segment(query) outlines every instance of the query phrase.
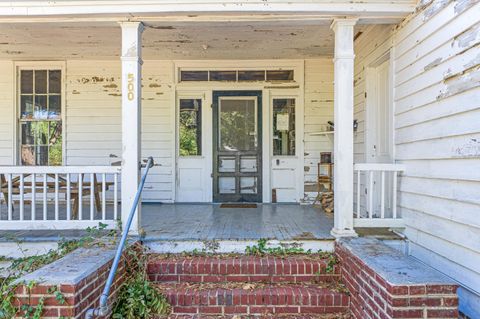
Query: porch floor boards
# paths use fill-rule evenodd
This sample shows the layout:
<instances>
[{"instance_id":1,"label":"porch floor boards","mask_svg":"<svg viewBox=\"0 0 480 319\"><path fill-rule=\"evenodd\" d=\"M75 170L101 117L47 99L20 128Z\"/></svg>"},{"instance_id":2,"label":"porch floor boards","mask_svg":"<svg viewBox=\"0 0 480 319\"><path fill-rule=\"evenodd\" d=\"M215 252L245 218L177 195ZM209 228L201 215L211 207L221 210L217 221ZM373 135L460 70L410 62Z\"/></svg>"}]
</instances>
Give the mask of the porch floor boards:
<instances>
[{"instance_id":1,"label":"porch floor boards","mask_svg":"<svg viewBox=\"0 0 480 319\"><path fill-rule=\"evenodd\" d=\"M220 208L220 204L142 204L142 226L146 233L146 240L257 240L261 238L283 240L313 240L334 239L330 232L333 226L333 215L327 215L319 208L309 205L287 204L258 204L256 208Z\"/></svg>"},{"instance_id":2,"label":"porch floor boards","mask_svg":"<svg viewBox=\"0 0 480 319\"><path fill-rule=\"evenodd\" d=\"M287 204L258 204L256 208L220 208L220 204L170 204L144 203L142 206L141 225L145 231L145 241L178 241L231 240L257 240L262 238L286 241L293 240L332 240L334 237L329 233L333 226L333 215L327 215L320 208L309 205ZM57 241L61 239L73 239L82 237L86 234L86 230L57 230L4 230L0 232L0 242L16 240L31 241ZM53 206L48 206L48 219L53 219ZM83 208L85 219L89 214L89 208L87 204ZM37 218L41 218L42 207L37 207ZM107 204L107 217L113 216L111 209ZM26 206L26 216L30 216L28 211ZM100 215L96 213L96 219L100 219ZM14 215L18 213L17 206Z\"/></svg>"}]
</instances>

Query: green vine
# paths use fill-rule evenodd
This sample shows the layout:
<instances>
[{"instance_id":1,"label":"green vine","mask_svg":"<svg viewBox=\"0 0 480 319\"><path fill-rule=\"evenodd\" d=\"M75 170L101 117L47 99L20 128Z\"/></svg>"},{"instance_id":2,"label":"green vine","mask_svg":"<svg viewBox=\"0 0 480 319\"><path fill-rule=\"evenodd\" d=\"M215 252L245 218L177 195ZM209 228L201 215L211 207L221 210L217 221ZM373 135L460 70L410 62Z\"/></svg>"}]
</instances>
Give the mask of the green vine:
<instances>
[{"instance_id":1,"label":"green vine","mask_svg":"<svg viewBox=\"0 0 480 319\"><path fill-rule=\"evenodd\" d=\"M308 254L312 254L312 251L303 249L299 244L281 245L277 247L267 247L267 239L260 239L257 241L257 245L247 246L244 252L248 255L254 255L259 256L268 255L285 256L289 255Z\"/></svg>"},{"instance_id":2,"label":"green vine","mask_svg":"<svg viewBox=\"0 0 480 319\"><path fill-rule=\"evenodd\" d=\"M115 302L113 306L112 318L117 319L143 319L152 318L156 316L170 313L170 307L164 295L160 293L148 279L146 270L147 260L147 255L142 247L136 247L126 250L125 267L125 280L121 286Z\"/></svg>"}]
</instances>

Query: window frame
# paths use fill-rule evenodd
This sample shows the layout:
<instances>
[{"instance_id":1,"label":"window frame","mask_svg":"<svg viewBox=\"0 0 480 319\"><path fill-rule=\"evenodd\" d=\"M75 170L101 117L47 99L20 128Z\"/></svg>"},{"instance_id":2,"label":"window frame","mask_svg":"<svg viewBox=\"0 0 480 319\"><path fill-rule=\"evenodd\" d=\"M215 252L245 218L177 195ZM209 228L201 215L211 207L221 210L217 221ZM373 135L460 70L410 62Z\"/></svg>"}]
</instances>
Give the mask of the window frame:
<instances>
[{"instance_id":1,"label":"window frame","mask_svg":"<svg viewBox=\"0 0 480 319\"><path fill-rule=\"evenodd\" d=\"M271 133L270 131L271 154L272 157L279 157L277 158L286 157L296 157L298 154L298 145L297 134L298 130L297 129L298 125L297 124L298 99L296 96L284 95L286 96L276 95L271 96L271 108L270 119L271 123L270 127ZM294 103L295 116L295 120L293 124L295 128L295 140L294 138L295 146L295 153L287 155L283 154L274 154L274 122L273 117L275 113L274 108L273 100L293 100L295 104Z\"/></svg>"},{"instance_id":2,"label":"window frame","mask_svg":"<svg viewBox=\"0 0 480 319\"><path fill-rule=\"evenodd\" d=\"M15 78L14 85L14 94L15 112L13 112L15 126L14 124L14 163L18 166L23 166L21 160L21 140L22 136L21 129L21 71L38 70L60 70L61 74L60 93L61 113L60 120L62 127L62 162L60 166L64 166L66 162L66 95L66 87L66 73L65 75L66 66L64 61L19 61L14 63L14 74Z\"/></svg>"},{"instance_id":3,"label":"window frame","mask_svg":"<svg viewBox=\"0 0 480 319\"><path fill-rule=\"evenodd\" d=\"M298 106L299 100L299 96L294 94L288 95L272 94L270 97L270 110L269 114L270 118L269 117L270 125L270 131L269 135L271 147L270 148L270 156L273 158L293 158L298 157L299 153L299 142L297 134L298 134L298 112L299 108ZM290 99L295 101L295 123L294 121L295 129L295 153L291 155L274 155L274 144L273 140L274 124L273 118L274 112L274 105L273 103L275 99ZM302 139L303 141L303 136Z\"/></svg>"},{"instance_id":4,"label":"window frame","mask_svg":"<svg viewBox=\"0 0 480 319\"><path fill-rule=\"evenodd\" d=\"M182 158L204 158L205 154L204 131L205 122L204 124L204 115L206 104L205 98L203 93L192 93L190 94L181 94L177 95L176 101L175 114L176 119L175 122L175 153L177 159ZM194 100L200 100L201 102L200 114L201 118L201 134L200 143L201 141L200 150L201 154L197 155L180 155L180 101L189 99Z\"/></svg>"}]
</instances>

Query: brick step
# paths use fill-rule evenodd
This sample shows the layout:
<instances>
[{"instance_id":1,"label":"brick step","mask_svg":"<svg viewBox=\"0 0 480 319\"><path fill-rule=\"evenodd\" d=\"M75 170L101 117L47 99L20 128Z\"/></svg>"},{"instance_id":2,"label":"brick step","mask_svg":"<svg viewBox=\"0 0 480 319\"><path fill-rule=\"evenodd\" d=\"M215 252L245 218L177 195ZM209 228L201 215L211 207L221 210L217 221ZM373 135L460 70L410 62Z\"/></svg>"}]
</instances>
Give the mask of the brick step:
<instances>
[{"instance_id":1,"label":"brick step","mask_svg":"<svg viewBox=\"0 0 480 319\"><path fill-rule=\"evenodd\" d=\"M272 314L250 315L217 315L195 314L173 314L166 316L155 316L154 319L271 319L275 318L288 319L351 319L351 313L334 313L332 314L309 314L307 315L303 314L299 315L287 314Z\"/></svg>"},{"instance_id":2,"label":"brick step","mask_svg":"<svg viewBox=\"0 0 480 319\"><path fill-rule=\"evenodd\" d=\"M279 282L288 283L312 283L338 281L340 279L339 268L335 265L329 266L329 259L306 256L284 257L257 257L243 256L229 257L225 256L201 257L168 257L156 255L152 255L149 259L147 270L150 280L157 283L164 282L189 282L193 283L224 282L262 282L275 283Z\"/></svg>"},{"instance_id":3,"label":"brick step","mask_svg":"<svg viewBox=\"0 0 480 319\"><path fill-rule=\"evenodd\" d=\"M286 285L242 283L212 284L163 283L156 286L165 295L173 310L173 314L191 314L228 315L228 314L247 315L281 314L286 315L332 314L336 313L344 315L348 312L350 299L348 295L330 288L314 285Z\"/></svg>"}]
</instances>

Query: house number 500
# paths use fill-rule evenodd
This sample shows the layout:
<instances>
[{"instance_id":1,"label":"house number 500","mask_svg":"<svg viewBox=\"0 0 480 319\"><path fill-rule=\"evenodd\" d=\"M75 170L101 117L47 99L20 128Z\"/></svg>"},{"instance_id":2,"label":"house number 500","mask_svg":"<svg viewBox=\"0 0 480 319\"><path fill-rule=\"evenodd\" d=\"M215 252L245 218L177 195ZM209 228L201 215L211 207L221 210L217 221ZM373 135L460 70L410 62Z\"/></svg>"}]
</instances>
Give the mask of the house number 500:
<instances>
[{"instance_id":1,"label":"house number 500","mask_svg":"<svg viewBox=\"0 0 480 319\"><path fill-rule=\"evenodd\" d=\"M131 73L129 73L128 76L128 82L127 87L128 93L127 98L128 96L128 100L132 101L134 98L134 75Z\"/></svg>"}]
</instances>

